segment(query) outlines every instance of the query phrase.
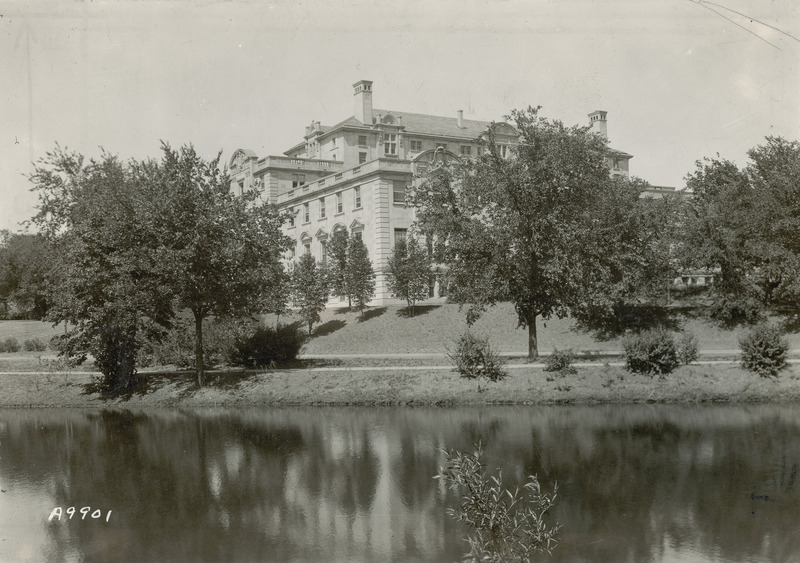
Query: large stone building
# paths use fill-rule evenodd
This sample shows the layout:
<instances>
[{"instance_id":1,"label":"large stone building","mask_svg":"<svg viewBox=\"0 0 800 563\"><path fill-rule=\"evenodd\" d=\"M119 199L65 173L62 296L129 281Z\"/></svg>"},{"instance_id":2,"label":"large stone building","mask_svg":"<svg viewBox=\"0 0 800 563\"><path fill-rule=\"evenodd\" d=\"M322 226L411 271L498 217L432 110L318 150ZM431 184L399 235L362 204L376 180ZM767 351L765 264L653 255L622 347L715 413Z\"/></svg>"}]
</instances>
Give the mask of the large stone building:
<instances>
[{"instance_id":1,"label":"large stone building","mask_svg":"<svg viewBox=\"0 0 800 563\"><path fill-rule=\"evenodd\" d=\"M406 190L413 178L433 157L462 158L480 155L482 148L476 140L490 126L489 122L464 119L460 109L452 118L373 108L372 81L363 80L354 84L354 115L330 127L314 120L306 129L303 139L279 156L259 157L250 150L238 149L232 155L229 166L233 181L232 189L240 192L258 187L266 200L294 213L294 219L285 230L296 241L292 254L310 251L320 262L325 262L325 247L328 237L338 229L345 228L363 238L377 274L375 302L382 303L391 298L382 272L396 240L405 236L414 219L414 211L406 203ZM628 175L629 154L614 150L609 158L611 174ZM516 130L508 124L499 123L494 131L501 148L514 144L518 137ZM600 134L606 135L606 111L596 111L589 114L591 126Z\"/></svg>"}]
</instances>

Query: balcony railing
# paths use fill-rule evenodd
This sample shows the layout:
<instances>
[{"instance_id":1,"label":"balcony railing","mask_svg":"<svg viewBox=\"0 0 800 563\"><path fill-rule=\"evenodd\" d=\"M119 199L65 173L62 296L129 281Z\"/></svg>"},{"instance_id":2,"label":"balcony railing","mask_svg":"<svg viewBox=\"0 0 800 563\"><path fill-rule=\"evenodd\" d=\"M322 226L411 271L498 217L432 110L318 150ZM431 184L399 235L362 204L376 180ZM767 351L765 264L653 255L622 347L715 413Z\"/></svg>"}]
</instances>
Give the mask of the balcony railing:
<instances>
[{"instance_id":1,"label":"balcony railing","mask_svg":"<svg viewBox=\"0 0 800 563\"><path fill-rule=\"evenodd\" d=\"M271 167L289 168L301 170L329 170L334 171L343 169L343 165L342 161L312 159L294 158L279 156L267 156L258 160L256 169L261 170Z\"/></svg>"},{"instance_id":2,"label":"balcony railing","mask_svg":"<svg viewBox=\"0 0 800 563\"><path fill-rule=\"evenodd\" d=\"M337 183L357 179L373 172L380 170L387 170L411 173L411 164L409 161L379 158L333 175L309 183L303 187L308 189L308 193L302 195L307 198L316 191L327 188ZM292 191L278 195L277 200L278 204L288 201L296 197L296 192Z\"/></svg>"}]
</instances>

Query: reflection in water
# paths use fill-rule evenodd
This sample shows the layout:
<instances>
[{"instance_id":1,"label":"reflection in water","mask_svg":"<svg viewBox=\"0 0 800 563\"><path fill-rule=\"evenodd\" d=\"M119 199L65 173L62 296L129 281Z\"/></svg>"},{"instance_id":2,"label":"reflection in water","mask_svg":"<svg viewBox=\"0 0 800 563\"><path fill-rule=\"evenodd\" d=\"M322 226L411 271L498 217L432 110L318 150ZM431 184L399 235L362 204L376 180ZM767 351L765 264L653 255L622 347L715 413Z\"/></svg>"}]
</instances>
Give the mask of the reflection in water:
<instances>
[{"instance_id":1,"label":"reflection in water","mask_svg":"<svg viewBox=\"0 0 800 563\"><path fill-rule=\"evenodd\" d=\"M144 411L8 410L0 412L0 560L291 561L458 560L465 550L462 527L445 516L445 506L455 501L432 478L443 461L442 448L470 450L477 441L485 445L488 467L503 467L504 480L512 485L535 473L546 490L558 481L559 497L553 517L564 525L552 561L800 561L800 498L796 485L800 456L800 417L791 406L699 407L639 406L421 409L289 409ZM111 520L46 519L56 506L112 510Z\"/></svg>"}]
</instances>

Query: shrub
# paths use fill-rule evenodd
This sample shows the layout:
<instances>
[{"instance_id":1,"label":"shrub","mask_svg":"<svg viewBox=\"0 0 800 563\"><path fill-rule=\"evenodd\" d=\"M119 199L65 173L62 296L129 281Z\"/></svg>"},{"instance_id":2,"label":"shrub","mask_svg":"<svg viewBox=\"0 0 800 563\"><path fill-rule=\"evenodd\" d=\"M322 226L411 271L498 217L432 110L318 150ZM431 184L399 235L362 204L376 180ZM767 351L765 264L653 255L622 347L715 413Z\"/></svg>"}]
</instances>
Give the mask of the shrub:
<instances>
[{"instance_id":1,"label":"shrub","mask_svg":"<svg viewBox=\"0 0 800 563\"><path fill-rule=\"evenodd\" d=\"M762 377L777 376L779 371L786 366L786 357L789 347L779 328L773 325L762 324L755 327L740 338L739 343L742 353L742 366L747 370L757 373Z\"/></svg>"},{"instance_id":2,"label":"shrub","mask_svg":"<svg viewBox=\"0 0 800 563\"><path fill-rule=\"evenodd\" d=\"M572 365L575 359L575 354L571 348L566 350L562 350L554 349L552 353L544 359L545 366L544 370L550 372L558 372L561 376L577 374L577 369Z\"/></svg>"},{"instance_id":3,"label":"shrub","mask_svg":"<svg viewBox=\"0 0 800 563\"><path fill-rule=\"evenodd\" d=\"M259 326L251 334L237 338L229 357L231 364L250 367L265 367L295 360L301 349L306 337L296 324L278 326L277 330L271 327Z\"/></svg>"},{"instance_id":4,"label":"shrub","mask_svg":"<svg viewBox=\"0 0 800 563\"><path fill-rule=\"evenodd\" d=\"M28 339L24 341L23 345L24 351L45 351L47 348L47 343L37 338L32 339Z\"/></svg>"},{"instance_id":5,"label":"shrub","mask_svg":"<svg viewBox=\"0 0 800 563\"><path fill-rule=\"evenodd\" d=\"M465 455L457 451L445 451L447 468L441 469L435 478L440 479L447 488L457 492L462 499L457 509L448 509L447 513L456 520L463 522L473 530L466 538L471 551L463 557L465 561L529 561L538 553L550 554L557 542L556 537L561 525L557 523L551 526L546 521L546 516L555 503L557 488L549 495L542 492L536 476L530 476L522 488L507 489L503 487L501 471L497 476L488 477L481 461L482 450L479 446L473 455Z\"/></svg>"},{"instance_id":6,"label":"shrub","mask_svg":"<svg viewBox=\"0 0 800 563\"><path fill-rule=\"evenodd\" d=\"M697 360L699 356L699 341L696 335L691 332L687 332L682 335L677 344L677 354L678 358L682 364L687 365Z\"/></svg>"},{"instance_id":7,"label":"shrub","mask_svg":"<svg viewBox=\"0 0 800 563\"><path fill-rule=\"evenodd\" d=\"M9 337L0 342L0 353L10 353L17 352L21 349L17 338Z\"/></svg>"},{"instance_id":8,"label":"shrub","mask_svg":"<svg viewBox=\"0 0 800 563\"><path fill-rule=\"evenodd\" d=\"M679 365L675 343L672 334L663 329L653 329L648 331L627 335L623 340L623 345L627 369L634 373L654 375L664 375L670 373Z\"/></svg>"},{"instance_id":9,"label":"shrub","mask_svg":"<svg viewBox=\"0 0 800 563\"><path fill-rule=\"evenodd\" d=\"M456 341L453 353L448 350L448 356L454 364L456 370L464 377L472 379L483 376L492 381L498 381L504 378L507 374L502 368L503 362L502 358L493 351L489 343L488 338L476 335L467 329Z\"/></svg>"},{"instance_id":10,"label":"shrub","mask_svg":"<svg viewBox=\"0 0 800 563\"><path fill-rule=\"evenodd\" d=\"M195 368L195 332L194 321L189 319L181 319L168 331L159 338L150 340L142 346L138 353L137 364L143 367L157 365L174 365L180 368ZM232 347L240 330L234 321L215 320L211 322L205 321L203 327L204 367L208 367L226 362Z\"/></svg>"}]
</instances>

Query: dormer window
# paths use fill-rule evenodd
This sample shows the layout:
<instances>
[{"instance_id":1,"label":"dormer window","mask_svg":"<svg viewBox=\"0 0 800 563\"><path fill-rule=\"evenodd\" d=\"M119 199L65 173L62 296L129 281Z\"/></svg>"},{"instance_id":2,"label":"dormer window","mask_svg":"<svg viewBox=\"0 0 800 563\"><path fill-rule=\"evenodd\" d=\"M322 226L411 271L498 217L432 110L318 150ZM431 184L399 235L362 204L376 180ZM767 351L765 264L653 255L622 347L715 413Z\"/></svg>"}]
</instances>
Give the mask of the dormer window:
<instances>
[{"instance_id":1,"label":"dormer window","mask_svg":"<svg viewBox=\"0 0 800 563\"><path fill-rule=\"evenodd\" d=\"M385 133L384 136L384 151L385 155L397 155L397 135L393 133Z\"/></svg>"}]
</instances>

